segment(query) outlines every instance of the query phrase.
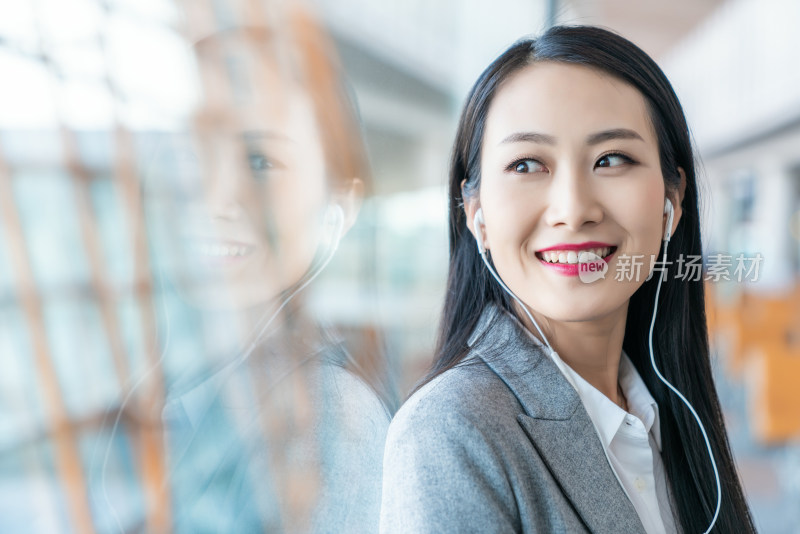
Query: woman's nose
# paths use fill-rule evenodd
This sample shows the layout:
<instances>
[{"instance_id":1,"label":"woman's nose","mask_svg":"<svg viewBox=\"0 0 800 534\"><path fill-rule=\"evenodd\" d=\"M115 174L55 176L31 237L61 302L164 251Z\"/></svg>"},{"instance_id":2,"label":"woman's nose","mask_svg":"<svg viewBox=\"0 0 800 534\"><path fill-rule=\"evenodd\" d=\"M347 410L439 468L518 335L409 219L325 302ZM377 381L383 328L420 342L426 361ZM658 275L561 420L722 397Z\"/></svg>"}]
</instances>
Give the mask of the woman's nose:
<instances>
[{"instance_id":1,"label":"woman's nose","mask_svg":"<svg viewBox=\"0 0 800 534\"><path fill-rule=\"evenodd\" d=\"M579 231L587 224L595 224L601 222L603 218L603 209L595 194L592 184L578 170L568 170L555 175L552 179L548 194L548 204L545 214L545 222L551 226L563 226L574 231Z\"/></svg>"},{"instance_id":2,"label":"woman's nose","mask_svg":"<svg viewBox=\"0 0 800 534\"><path fill-rule=\"evenodd\" d=\"M209 218L236 220L242 217L247 196L244 169L241 163L242 159L237 148L228 144L218 144L207 151L204 186L204 199Z\"/></svg>"}]
</instances>

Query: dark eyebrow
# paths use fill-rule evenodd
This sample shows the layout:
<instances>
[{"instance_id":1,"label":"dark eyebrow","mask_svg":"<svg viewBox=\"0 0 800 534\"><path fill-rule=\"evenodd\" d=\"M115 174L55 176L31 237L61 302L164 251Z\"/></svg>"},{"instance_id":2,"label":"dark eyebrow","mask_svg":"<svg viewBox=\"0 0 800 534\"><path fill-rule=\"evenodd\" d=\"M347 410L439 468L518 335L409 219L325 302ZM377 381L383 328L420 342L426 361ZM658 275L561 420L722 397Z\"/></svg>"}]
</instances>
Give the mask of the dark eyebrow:
<instances>
[{"instance_id":1,"label":"dark eyebrow","mask_svg":"<svg viewBox=\"0 0 800 534\"><path fill-rule=\"evenodd\" d=\"M265 139L284 141L288 142L293 140L279 132L264 130L249 130L241 132L242 138L246 141L255 141Z\"/></svg>"},{"instance_id":2,"label":"dark eyebrow","mask_svg":"<svg viewBox=\"0 0 800 534\"><path fill-rule=\"evenodd\" d=\"M600 132L587 136L586 140L588 145L595 145L606 141L613 140L628 139L644 141L644 139L636 132L632 130L623 128L613 129Z\"/></svg>"},{"instance_id":3,"label":"dark eyebrow","mask_svg":"<svg viewBox=\"0 0 800 534\"><path fill-rule=\"evenodd\" d=\"M588 145L595 145L606 141L623 139L644 140L638 133L632 130L623 128L618 128L599 132L587 136L586 141ZM503 139L500 144L520 142L531 142L541 144L556 145L556 138L550 135L534 132L518 132L510 135Z\"/></svg>"}]
</instances>

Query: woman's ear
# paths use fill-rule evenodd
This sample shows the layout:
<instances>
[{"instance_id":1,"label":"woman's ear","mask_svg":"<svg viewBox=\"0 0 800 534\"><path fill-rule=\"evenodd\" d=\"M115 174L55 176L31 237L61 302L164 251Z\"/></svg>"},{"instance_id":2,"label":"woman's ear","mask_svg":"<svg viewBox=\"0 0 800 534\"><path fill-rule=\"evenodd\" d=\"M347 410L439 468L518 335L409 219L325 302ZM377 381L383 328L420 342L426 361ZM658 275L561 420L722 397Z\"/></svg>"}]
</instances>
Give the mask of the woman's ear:
<instances>
[{"instance_id":1,"label":"woman's ear","mask_svg":"<svg viewBox=\"0 0 800 534\"><path fill-rule=\"evenodd\" d=\"M343 237L355 222L363 200L364 190L364 185L362 180L358 178L352 178L348 183L348 185L337 189L332 196L331 202L340 206L343 214L342 228L341 232Z\"/></svg>"},{"instance_id":2,"label":"woman's ear","mask_svg":"<svg viewBox=\"0 0 800 534\"><path fill-rule=\"evenodd\" d=\"M482 232L484 246L488 251L489 247L484 228L475 228L475 216L477 212L481 207L480 202L476 195L466 196L464 194L464 186L466 179L461 182L462 197L466 219L466 223L468 228L474 237L476 236L476 232Z\"/></svg>"},{"instance_id":3,"label":"woman's ear","mask_svg":"<svg viewBox=\"0 0 800 534\"><path fill-rule=\"evenodd\" d=\"M686 186L686 177L685 172L682 167L678 167L678 171L680 176L680 182L677 188L668 190L667 195L673 205L674 211L673 221L670 235L674 235L682 215L682 202L685 194ZM664 224L666 225L667 216L665 213L664 218Z\"/></svg>"}]
</instances>

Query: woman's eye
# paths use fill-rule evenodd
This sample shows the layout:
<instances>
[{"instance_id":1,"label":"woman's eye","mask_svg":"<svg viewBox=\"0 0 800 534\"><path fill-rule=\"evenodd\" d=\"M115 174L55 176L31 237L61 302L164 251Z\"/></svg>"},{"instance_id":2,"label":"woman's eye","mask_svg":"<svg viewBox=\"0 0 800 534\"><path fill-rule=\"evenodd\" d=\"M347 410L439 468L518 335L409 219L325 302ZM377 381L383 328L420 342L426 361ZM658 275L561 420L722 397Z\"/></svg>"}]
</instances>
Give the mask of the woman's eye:
<instances>
[{"instance_id":1,"label":"woman's eye","mask_svg":"<svg viewBox=\"0 0 800 534\"><path fill-rule=\"evenodd\" d=\"M616 167L621 165L633 163L632 159L624 155L620 154L608 154L598 159L596 166L601 167L607 168Z\"/></svg>"},{"instance_id":2,"label":"woman's eye","mask_svg":"<svg viewBox=\"0 0 800 534\"><path fill-rule=\"evenodd\" d=\"M252 171L259 173L263 173L269 170L274 167L273 163L263 154L259 153L249 153L248 156L248 162L250 167Z\"/></svg>"},{"instance_id":3,"label":"woman's eye","mask_svg":"<svg viewBox=\"0 0 800 534\"><path fill-rule=\"evenodd\" d=\"M535 160L531 159L523 159L525 160L520 160L514 163L513 162L509 169L516 173L523 174L538 172L543 172L547 170L542 164Z\"/></svg>"}]
</instances>

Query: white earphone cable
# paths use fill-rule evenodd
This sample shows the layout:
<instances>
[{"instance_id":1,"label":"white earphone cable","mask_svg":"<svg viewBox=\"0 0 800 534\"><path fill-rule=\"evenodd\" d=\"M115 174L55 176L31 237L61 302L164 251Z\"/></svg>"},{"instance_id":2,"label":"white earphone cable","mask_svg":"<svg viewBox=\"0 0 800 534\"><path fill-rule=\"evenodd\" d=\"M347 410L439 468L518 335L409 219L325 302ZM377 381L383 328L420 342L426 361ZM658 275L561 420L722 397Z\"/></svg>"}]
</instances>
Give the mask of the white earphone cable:
<instances>
[{"instance_id":1,"label":"white earphone cable","mask_svg":"<svg viewBox=\"0 0 800 534\"><path fill-rule=\"evenodd\" d=\"M325 268L331 261L337 249L342 236L344 225L344 215L342 209L337 205L334 209L335 218L333 232L333 241L324 259L316 268L309 272L306 279L291 292L271 315L265 317L259 322L264 324L257 327L251 342L239 355L234 361L234 366L246 360L257 346L267 329L278 315L293 298L310 284ZM148 368L142 376L137 380L126 394L116 415L110 434L109 442L113 439L118 430L123 412L136 390L151 373L162 363L170 341L169 314L165 312L166 330L165 342L158 359L152 367ZM108 467L112 446L110 442L103 456L101 472L101 488L104 499L116 526L120 533L124 531L121 521L109 495L107 477ZM163 279L163 274L159 268L159 280ZM232 368L229 364L226 368Z\"/></svg>"},{"instance_id":2,"label":"white earphone cable","mask_svg":"<svg viewBox=\"0 0 800 534\"><path fill-rule=\"evenodd\" d=\"M550 351L552 354L554 351L538 324L535 320L525 304L506 286L490 264L486 256L486 250L480 252L480 255L484 263L489 271L504 291L512 297L520 306L526 315L535 327Z\"/></svg>"},{"instance_id":3,"label":"white earphone cable","mask_svg":"<svg viewBox=\"0 0 800 534\"><path fill-rule=\"evenodd\" d=\"M484 226L482 208L478 208L474 216L473 222L475 231L475 237L479 254L488 270L501 287L522 309L528 318L537 330L550 352L551 358L555 352L541 329L526 306L505 284L490 264L487 258L487 249L485 248L482 233L482 227Z\"/></svg>"},{"instance_id":4,"label":"white earphone cable","mask_svg":"<svg viewBox=\"0 0 800 534\"><path fill-rule=\"evenodd\" d=\"M716 463L705 428L701 421L699 416L694 408L681 392L665 379L657 367L655 361L653 347L653 333L657 312L659 295L663 276L659 274L659 279L656 291L654 308L649 331L648 344L650 354L651 364L658 378L673 392L677 395L690 411L694 417L702 433L708 452L714 472L717 490L717 500L715 513L709 526L703 533L708 534L713 527L718 517L721 506L721 485L718 471ZM664 239L664 260L666 260L667 250L669 239Z\"/></svg>"},{"instance_id":5,"label":"white earphone cable","mask_svg":"<svg viewBox=\"0 0 800 534\"><path fill-rule=\"evenodd\" d=\"M706 431L695 409L682 393L666 380L656 366L653 348L653 333L658 305L658 301L663 275L660 275L656 290L654 308L649 331L648 342L651 364L658 378L683 401L694 417L703 435L714 472L717 490L717 500L715 513L710 524L703 534L708 534L716 523L721 507L721 485L717 466ZM487 259L487 251L484 246L481 232L482 220L482 212L480 208L476 213L474 220L476 239L480 256L489 271L504 291L516 301L537 330L553 356L555 352L525 304L506 286ZM665 204L665 212L669 213L664 239L664 260L666 260L667 250L670 238L671 228L674 214L671 203L667 200Z\"/></svg>"},{"instance_id":6,"label":"white earphone cable","mask_svg":"<svg viewBox=\"0 0 800 534\"><path fill-rule=\"evenodd\" d=\"M285 298L274 312L270 315L262 318L254 330L255 334L251 341L233 362L235 366L246 360L259 344L267 330L274 320L292 299L312 282L327 266L332 260L341 239L344 227L344 214L341 206L335 205L333 209L336 217L333 232L333 242L330 246L326 258L315 268L308 272L306 280L301 283Z\"/></svg>"}]
</instances>

